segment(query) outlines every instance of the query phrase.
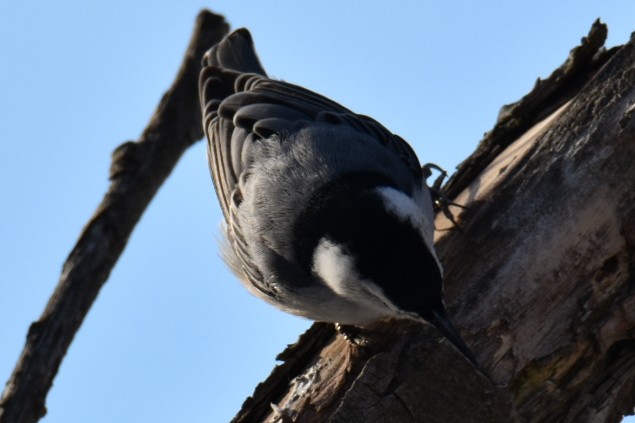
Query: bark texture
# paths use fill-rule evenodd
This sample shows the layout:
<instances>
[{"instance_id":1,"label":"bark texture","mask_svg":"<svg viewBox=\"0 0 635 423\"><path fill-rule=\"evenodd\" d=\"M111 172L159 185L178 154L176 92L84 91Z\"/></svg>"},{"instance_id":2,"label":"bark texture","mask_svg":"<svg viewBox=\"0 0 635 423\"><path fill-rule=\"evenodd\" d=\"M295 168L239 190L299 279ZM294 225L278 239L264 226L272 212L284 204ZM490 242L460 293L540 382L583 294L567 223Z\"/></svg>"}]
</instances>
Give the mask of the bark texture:
<instances>
[{"instance_id":1,"label":"bark texture","mask_svg":"<svg viewBox=\"0 0 635 423\"><path fill-rule=\"evenodd\" d=\"M597 21L565 63L519 102L502 108L497 124L449 182L446 193L468 209L453 208L461 229L457 231L442 213L437 218L437 248L446 271L446 299L452 317L482 365L480 370L473 367L431 328L397 321L381 323L367 333L369 344L362 348L353 347L326 325L315 324L298 342L280 355L281 363L245 403L234 422L456 422L619 422L624 414L633 413L635 394L635 41L608 51L602 48L607 34L606 26Z\"/></svg>"},{"instance_id":2,"label":"bark texture","mask_svg":"<svg viewBox=\"0 0 635 423\"><path fill-rule=\"evenodd\" d=\"M57 286L40 318L29 327L26 344L0 400L0 423L29 423L38 421L46 413L45 400L61 362L84 318L123 250L132 231L145 209L184 151L203 136L197 90L202 55L209 47L221 40L228 30L224 17L203 11L197 18L195 29L178 74L171 88L166 92L138 142L125 142L114 151L110 173L111 184L107 193L83 231L65 263Z\"/></svg>"}]
</instances>

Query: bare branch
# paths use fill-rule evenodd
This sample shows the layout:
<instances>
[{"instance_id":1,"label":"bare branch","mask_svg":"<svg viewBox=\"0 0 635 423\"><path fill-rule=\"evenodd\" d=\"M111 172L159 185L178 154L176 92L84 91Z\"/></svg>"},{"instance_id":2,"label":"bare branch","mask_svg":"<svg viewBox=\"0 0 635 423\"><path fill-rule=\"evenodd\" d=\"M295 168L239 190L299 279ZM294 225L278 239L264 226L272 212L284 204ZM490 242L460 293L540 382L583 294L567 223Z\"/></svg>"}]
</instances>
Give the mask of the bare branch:
<instances>
[{"instance_id":1,"label":"bare branch","mask_svg":"<svg viewBox=\"0 0 635 423\"><path fill-rule=\"evenodd\" d=\"M59 282L40 319L32 324L28 332L26 344L0 401L0 423L29 423L38 421L46 413L45 400L63 358L83 320L122 252L132 231L145 209L184 151L203 136L197 90L198 74L203 53L225 35L229 28L222 16L203 11L199 14L193 35L174 83L163 97L149 123L138 141L125 143L116 149L113 156L110 174L111 184L107 193L83 231L64 265Z\"/></svg>"}]
</instances>

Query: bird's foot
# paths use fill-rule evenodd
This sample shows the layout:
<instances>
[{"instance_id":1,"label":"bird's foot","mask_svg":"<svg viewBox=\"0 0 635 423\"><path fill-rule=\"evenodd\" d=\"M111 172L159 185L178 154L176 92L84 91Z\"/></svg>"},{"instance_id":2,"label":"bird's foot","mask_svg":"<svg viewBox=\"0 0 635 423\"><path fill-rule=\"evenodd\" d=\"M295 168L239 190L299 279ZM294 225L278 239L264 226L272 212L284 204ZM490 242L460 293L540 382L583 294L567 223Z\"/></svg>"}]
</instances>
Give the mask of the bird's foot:
<instances>
[{"instance_id":1,"label":"bird's foot","mask_svg":"<svg viewBox=\"0 0 635 423\"><path fill-rule=\"evenodd\" d=\"M335 322L335 327L338 333L342 335L346 340L350 344L356 347L360 348L364 348L369 344L369 340L363 333L362 329L351 325L343 325Z\"/></svg>"},{"instance_id":2,"label":"bird's foot","mask_svg":"<svg viewBox=\"0 0 635 423\"><path fill-rule=\"evenodd\" d=\"M425 178L426 178L432 175L432 170L436 170L440 172L440 175L438 176L430 187L430 191L432 196L434 209L436 211L441 211L447 219L451 221L454 226L459 229L460 232L463 232L462 228L456 221L454 215L450 209L450 206L466 209L466 207L462 205L449 200L449 198L445 196L441 189L444 181L448 176L447 171L437 165L432 163L429 163L422 166Z\"/></svg>"}]
</instances>

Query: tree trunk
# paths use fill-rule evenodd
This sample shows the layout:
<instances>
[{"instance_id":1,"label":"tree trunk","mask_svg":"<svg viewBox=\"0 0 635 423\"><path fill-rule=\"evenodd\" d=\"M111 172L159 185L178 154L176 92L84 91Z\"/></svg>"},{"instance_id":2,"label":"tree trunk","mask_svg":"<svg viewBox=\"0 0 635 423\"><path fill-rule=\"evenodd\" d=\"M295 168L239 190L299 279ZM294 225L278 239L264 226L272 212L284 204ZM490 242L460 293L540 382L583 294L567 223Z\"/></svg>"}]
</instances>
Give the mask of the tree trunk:
<instances>
[{"instance_id":1,"label":"tree trunk","mask_svg":"<svg viewBox=\"0 0 635 423\"><path fill-rule=\"evenodd\" d=\"M635 400L635 41L609 51L602 49L607 28L597 21L580 46L573 50L566 63L518 103L503 108L497 124L449 183L445 192L466 209L452 208L459 226L455 228L441 212L437 218L437 248L446 272L446 296L451 316L476 354L482 369L475 369L431 327L396 321L382 322L366 334L370 345L355 347L337 335L329 325L317 324L278 357L283 361L246 401L234 422L278 421L291 422L511 422L616 422L632 411Z\"/></svg>"}]
</instances>

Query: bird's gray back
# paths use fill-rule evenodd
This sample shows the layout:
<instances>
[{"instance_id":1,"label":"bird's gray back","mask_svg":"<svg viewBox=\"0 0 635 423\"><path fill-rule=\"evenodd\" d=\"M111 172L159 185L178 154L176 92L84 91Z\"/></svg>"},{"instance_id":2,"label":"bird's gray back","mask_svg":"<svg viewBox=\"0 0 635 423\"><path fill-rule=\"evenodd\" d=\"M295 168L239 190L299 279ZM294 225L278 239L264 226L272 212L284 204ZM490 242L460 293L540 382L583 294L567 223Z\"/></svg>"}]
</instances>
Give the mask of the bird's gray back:
<instances>
[{"instance_id":1,"label":"bird's gray back","mask_svg":"<svg viewBox=\"0 0 635 423\"><path fill-rule=\"evenodd\" d=\"M396 188L410 195L419 183L398 156L387 150L368 135L345 126L339 126L323 123L310 123L282 137L277 135L257 143L249 150L251 166L238 188L243 194L243 201L238 209L238 218L244 236L255 237L253 245L263 244L273 250L292 263L296 262L294 247L291 242L296 236L292 233L294 224L312 195L321 188L344 175L372 170L392 181ZM262 255L260 251L253 251L257 255ZM261 257L254 257L257 263Z\"/></svg>"},{"instance_id":2,"label":"bird's gray back","mask_svg":"<svg viewBox=\"0 0 635 423\"><path fill-rule=\"evenodd\" d=\"M248 32L239 30L229 36L206 55L199 83L204 126L208 141L209 162L216 190L227 224L227 237L231 245L225 252L226 260L251 292L291 312L317 319L322 308L344 308L353 316L364 312L354 304L343 304L341 298L329 306L323 303L335 301L335 297L318 284L309 272L298 265L293 243L293 225L315 191L340 175L369 170L385 175L395 187L407 194L428 195L422 176L420 164L410 145L371 118L356 114L327 98L298 86L266 77L258 61ZM293 296L292 291L303 288L302 296ZM278 297L285 298L284 304L278 301ZM249 60L236 60L243 55ZM304 303L294 305L296 300Z\"/></svg>"}]
</instances>

